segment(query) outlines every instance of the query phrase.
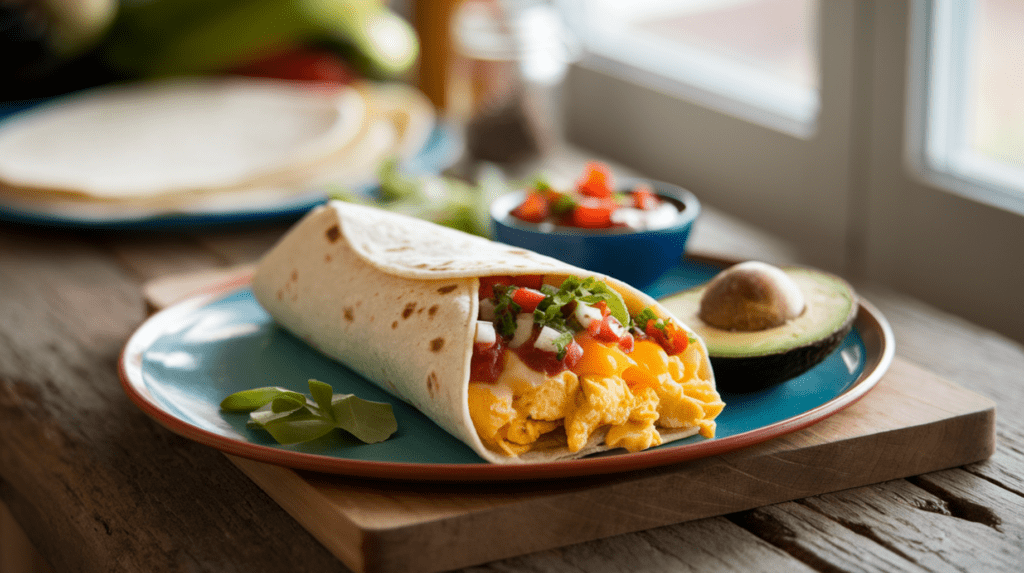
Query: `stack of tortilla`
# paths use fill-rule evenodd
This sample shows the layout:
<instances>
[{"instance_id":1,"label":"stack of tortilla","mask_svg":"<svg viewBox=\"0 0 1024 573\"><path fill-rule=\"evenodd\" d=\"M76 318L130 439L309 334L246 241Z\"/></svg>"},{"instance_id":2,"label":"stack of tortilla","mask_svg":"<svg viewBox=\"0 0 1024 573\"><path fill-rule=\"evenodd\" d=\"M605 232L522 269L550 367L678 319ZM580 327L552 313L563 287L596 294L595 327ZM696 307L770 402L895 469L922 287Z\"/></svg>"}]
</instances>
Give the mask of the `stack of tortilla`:
<instances>
[{"instance_id":1,"label":"stack of tortilla","mask_svg":"<svg viewBox=\"0 0 1024 573\"><path fill-rule=\"evenodd\" d=\"M312 86L302 82L233 76L214 77L183 77L107 86L72 94L33 108L0 122L0 210L80 218L139 217L177 213L232 212L241 209L270 209L305 197L324 196L324 185L354 186L372 182L382 161L391 158L410 159L424 147L435 124L435 111L427 98L413 87L399 83L362 82L346 86Z\"/></svg>"}]
</instances>

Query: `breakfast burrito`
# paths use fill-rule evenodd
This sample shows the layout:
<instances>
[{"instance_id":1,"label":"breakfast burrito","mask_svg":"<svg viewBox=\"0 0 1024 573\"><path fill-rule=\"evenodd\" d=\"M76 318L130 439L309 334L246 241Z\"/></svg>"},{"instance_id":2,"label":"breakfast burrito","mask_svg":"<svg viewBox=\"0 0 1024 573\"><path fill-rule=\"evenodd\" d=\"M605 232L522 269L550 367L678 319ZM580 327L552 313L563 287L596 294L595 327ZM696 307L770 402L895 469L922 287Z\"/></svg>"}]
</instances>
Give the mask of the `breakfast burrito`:
<instances>
[{"instance_id":1,"label":"breakfast burrito","mask_svg":"<svg viewBox=\"0 0 1024 573\"><path fill-rule=\"evenodd\" d=\"M651 297L613 278L594 274L555 259L406 216L360 205L333 201L312 210L266 253L255 271L252 289L257 300L278 323L308 344L409 403L491 463L528 463L572 459L615 448L637 451L699 433L706 438L714 437L716 417L723 409L704 342Z\"/></svg>"}]
</instances>

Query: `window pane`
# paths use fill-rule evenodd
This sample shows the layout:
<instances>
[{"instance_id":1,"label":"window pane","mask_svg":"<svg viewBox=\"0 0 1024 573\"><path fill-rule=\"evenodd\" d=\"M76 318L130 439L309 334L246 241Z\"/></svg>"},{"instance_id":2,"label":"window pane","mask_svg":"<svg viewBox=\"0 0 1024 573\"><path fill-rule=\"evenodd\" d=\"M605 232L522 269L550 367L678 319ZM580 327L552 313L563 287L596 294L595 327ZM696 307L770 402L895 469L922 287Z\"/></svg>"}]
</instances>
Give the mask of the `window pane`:
<instances>
[{"instance_id":1,"label":"window pane","mask_svg":"<svg viewBox=\"0 0 1024 573\"><path fill-rule=\"evenodd\" d=\"M681 93L707 106L745 114L735 106L748 106L746 115L749 119L764 120L766 110L786 120L803 124L802 133L811 130L818 110L817 0L580 0L574 4L581 35L588 52L683 86ZM633 79L651 79L633 73ZM655 82L660 89L668 84Z\"/></svg>"},{"instance_id":2,"label":"window pane","mask_svg":"<svg viewBox=\"0 0 1024 573\"><path fill-rule=\"evenodd\" d=\"M1024 4L1018 0L918 0L916 12L919 23L916 31L914 67L923 75L914 101L920 117L910 134L911 156L917 160L921 174L936 184L955 193L1011 211L1024 214L1024 111L1020 104L1024 97L1024 50L1020 40L1020 31L1024 25Z\"/></svg>"},{"instance_id":3,"label":"window pane","mask_svg":"<svg viewBox=\"0 0 1024 573\"><path fill-rule=\"evenodd\" d=\"M750 66L775 75L780 79L806 88L818 89L818 81L814 52L816 43L814 22L816 5L809 0L722 0L714 2L692 0L678 2L676 13L670 13L661 18L648 18L635 24L639 31L646 32L711 53L729 58L739 64Z\"/></svg>"},{"instance_id":4,"label":"window pane","mask_svg":"<svg viewBox=\"0 0 1024 573\"><path fill-rule=\"evenodd\" d=\"M1013 166L1024 168L1024 66L1024 44L1021 40L1021 33L1024 29L1024 3L1019 0L981 0L978 11L976 39L974 45L977 54L971 80L975 88L968 104L971 117L970 144L975 151L992 159Z\"/></svg>"}]
</instances>

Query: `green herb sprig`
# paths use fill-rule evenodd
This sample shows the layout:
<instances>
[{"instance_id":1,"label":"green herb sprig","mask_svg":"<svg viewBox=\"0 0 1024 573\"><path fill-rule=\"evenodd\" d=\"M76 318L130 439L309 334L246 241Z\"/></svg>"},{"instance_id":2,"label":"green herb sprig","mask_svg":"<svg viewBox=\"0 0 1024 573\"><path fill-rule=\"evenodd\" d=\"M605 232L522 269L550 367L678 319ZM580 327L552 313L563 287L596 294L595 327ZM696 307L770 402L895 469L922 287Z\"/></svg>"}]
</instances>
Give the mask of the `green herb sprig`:
<instances>
[{"instance_id":1,"label":"green herb sprig","mask_svg":"<svg viewBox=\"0 0 1024 573\"><path fill-rule=\"evenodd\" d=\"M564 327L559 322L562 318L562 307L574 300L592 305L604 300L611 315L617 319L622 325L630 325L630 319L626 305L621 295L601 281L594 277L589 277L582 279L571 276L564 280L557 291L551 293L538 306L534 313L534 318L539 323L552 326L561 331Z\"/></svg>"},{"instance_id":2,"label":"green herb sprig","mask_svg":"<svg viewBox=\"0 0 1024 573\"><path fill-rule=\"evenodd\" d=\"M310 392L309 396L279 387L264 387L238 392L227 396L220 404L221 409L228 412L251 412L247 426L266 430L278 443L286 445L310 441L323 436L336 428L343 430L365 443L379 443L391 437L398 428L391 404L364 400L352 394L335 394L331 385L311 378L308 382Z\"/></svg>"}]
</instances>

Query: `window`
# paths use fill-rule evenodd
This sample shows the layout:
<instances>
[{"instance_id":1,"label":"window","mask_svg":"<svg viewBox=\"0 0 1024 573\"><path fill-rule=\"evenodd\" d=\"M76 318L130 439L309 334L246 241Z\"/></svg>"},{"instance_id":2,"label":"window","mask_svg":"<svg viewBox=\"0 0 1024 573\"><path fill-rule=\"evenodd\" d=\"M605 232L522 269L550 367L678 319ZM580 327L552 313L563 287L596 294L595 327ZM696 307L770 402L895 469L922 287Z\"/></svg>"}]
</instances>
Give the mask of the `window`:
<instances>
[{"instance_id":1,"label":"window","mask_svg":"<svg viewBox=\"0 0 1024 573\"><path fill-rule=\"evenodd\" d=\"M654 177L690 188L705 205L758 226L794 245L799 260L858 279L889 286L1024 342L1024 307L1018 303L1024 268L1012 258L1024 252L1024 82L1024 47L1018 36L1024 25L1024 3L1019 0L892 0L869 2L802 0L669 1L553 0L562 4L581 26L586 56L573 68L565 87L568 140ZM744 74L730 74L744 66L760 68L759 81L742 85ZM762 33L752 49L733 39ZM750 30L730 36L728 27L752 21ZM681 53L706 62L703 76ZM806 97L776 97L788 90Z\"/></svg>"},{"instance_id":2,"label":"window","mask_svg":"<svg viewBox=\"0 0 1024 573\"><path fill-rule=\"evenodd\" d=\"M796 135L806 136L813 132L819 107L816 22L817 0L582 0L564 2L593 64L635 81L728 113Z\"/></svg>"},{"instance_id":3,"label":"window","mask_svg":"<svg viewBox=\"0 0 1024 573\"><path fill-rule=\"evenodd\" d=\"M912 70L919 75L911 81L910 158L919 175L939 186L967 197L1024 215L1024 105L1024 47L1019 40L1019 31L1024 28L1024 5L1018 0L921 0L914 4L912 43Z\"/></svg>"}]
</instances>

